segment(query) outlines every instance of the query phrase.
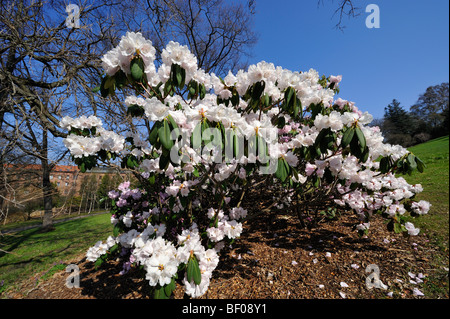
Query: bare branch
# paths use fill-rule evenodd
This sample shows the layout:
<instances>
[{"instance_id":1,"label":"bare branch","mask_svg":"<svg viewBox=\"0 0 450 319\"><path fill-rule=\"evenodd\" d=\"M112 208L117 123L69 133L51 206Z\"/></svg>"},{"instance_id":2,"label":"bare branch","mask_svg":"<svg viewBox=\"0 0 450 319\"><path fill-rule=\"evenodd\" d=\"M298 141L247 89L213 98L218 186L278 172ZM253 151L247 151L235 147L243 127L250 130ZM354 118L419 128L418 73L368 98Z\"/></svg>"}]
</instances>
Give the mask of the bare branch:
<instances>
[{"instance_id":1,"label":"bare branch","mask_svg":"<svg viewBox=\"0 0 450 319\"><path fill-rule=\"evenodd\" d=\"M338 21L335 26L335 28L340 30L342 31L346 28L343 24L343 18L346 16L350 18L354 18L360 15L361 13L361 8L356 6L355 7L354 0L338 0L338 4L336 9L333 14L332 19L336 16L338 16ZM318 0L318 6L323 5L324 4L324 0ZM330 0L333 4L336 0Z\"/></svg>"}]
</instances>

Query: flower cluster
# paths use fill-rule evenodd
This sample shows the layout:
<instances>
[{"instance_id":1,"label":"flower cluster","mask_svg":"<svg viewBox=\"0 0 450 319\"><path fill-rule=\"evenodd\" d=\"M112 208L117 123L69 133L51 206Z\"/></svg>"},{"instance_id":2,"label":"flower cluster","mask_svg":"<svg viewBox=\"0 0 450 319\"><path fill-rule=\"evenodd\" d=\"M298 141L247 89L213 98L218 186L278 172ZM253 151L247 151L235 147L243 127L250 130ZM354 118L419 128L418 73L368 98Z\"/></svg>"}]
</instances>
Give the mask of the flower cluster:
<instances>
[{"instance_id":1,"label":"flower cluster","mask_svg":"<svg viewBox=\"0 0 450 319\"><path fill-rule=\"evenodd\" d=\"M69 131L73 128L81 130L88 129L90 129L94 127L101 127L102 125L102 121L94 115L87 117L83 115L79 117L74 119L68 116L65 116L60 122L60 127Z\"/></svg>"},{"instance_id":2,"label":"flower cluster","mask_svg":"<svg viewBox=\"0 0 450 319\"><path fill-rule=\"evenodd\" d=\"M94 262L102 256L106 256L108 250L118 243L122 249L122 257L127 256L122 275L133 266L137 267L142 266L146 274L146 278L151 286L164 286L170 284L173 278L177 273L180 266L186 267L194 257L198 264L200 275L200 284L196 285L187 279L187 273L183 281L187 294L193 297L200 297L207 290L212 273L219 263L219 252L225 246L224 238L233 239L239 237L242 230L242 224L236 221L247 216L247 211L242 208L233 208L226 216L222 211L218 213L219 219L216 227L212 226L207 229L210 248L205 248L197 224L193 223L189 228L182 228L178 234L178 225L167 221L168 205L167 197L162 191L159 195L163 208L151 207L146 199L148 194L137 189L130 189L130 182L124 182L116 189L109 192L108 197L113 200L115 205L110 222L122 231L117 237L109 237L106 243L99 242L88 250L87 259ZM214 220L216 214L212 208L208 210L207 216L210 220Z\"/></svg>"},{"instance_id":3,"label":"flower cluster","mask_svg":"<svg viewBox=\"0 0 450 319\"><path fill-rule=\"evenodd\" d=\"M102 260L119 252L124 261L123 273L134 268L144 269L146 278L158 298L169 297L175 287L175 280L183 284L187 295L200 297L208 288L212 273L218 264L221 249L241 236L244 220L250 220L250 205L246 203L246 194L256 185L264 185L263 196L272 201L272 207L287 213L301 209L311 202L333 203L360 217L360 223L354 227L361 234L366 234L370 226L370 218L376 214L388 219L388 228L406 235L417 235L419 230L404 218L408 212L412 216L427 214L431 204L424 201L414 202L414 196L422 191L422 185L410 185L399 174L411 173L415 169L423 171L424 165L421 160L399 145L384 144L380 128L367 126L373 120L370 114L361 112L353 102L335 98L342 76L320 77L317 71L293 72L263 61L235 74L230 72L223 78L199 69L196 58L187 47L171 41L161 53L162 62L157 68L155 64L155 48L141 34L128 32L116 47L101 58L107 75L102 78L101 93L104 98L121 88L126 94L127 113L149 130L135 129L124 137L103 128L101 121L94 117L76 119L64 118L60 125L71 132L64 141L79 167L94 167L98 160L132 170L139 184L133 189L127 181L108 194L113 205L111 221L114 225L114 239L108 239L109 244L98 243L88 251L89 260Z\"/></svg>"},{"instance_id":4,"label":"flower cluster","mask_svg":"<svg viewBox=\"0 0 450 319\"><path fill-rule=\"evenodd\" d=\"M146 66L145 72L152 75L156 73L153 62L155 58L156 51L151 41L146 39L139 33L127 32L126 36L122 37L120 44L102 57L102 66L108 75L114 75L117 71L122 70L126 75L131 73L130 67L132 59L136 56L140 56L143 60Z\"/></svg>"},{"instance_id":5,"label":"flower cluster","mask_svg":"<svg viewBox=\"0 0 450 319\"><path fill-rule=\"evenodd\" d=\"M98 241L95 245L89 248L86 254L86 258L88 261L95 262L101 256L106 254L109 249L113 247L116 243L115 237L109 236L105 243L101 242L103 241Z\"/></svg>"},{"instance_id":6,"label":"flower cluster","mask_svg":"<svg viewBox=\"0 0 450 319\"><path fill-rule=\"evenodd\" d=\"M125 138L115 132L106 130L102 126L102 121L95 116L90 116L87 118L84 116L74 119L67 116L60 121L60 126L67 129L73 133L63 140L64 144L69 150L72 156L76 158L88 157L96 154L102 150L115 153L118 153L124 150L124 146Z\"/></svg>"}]
</instances>

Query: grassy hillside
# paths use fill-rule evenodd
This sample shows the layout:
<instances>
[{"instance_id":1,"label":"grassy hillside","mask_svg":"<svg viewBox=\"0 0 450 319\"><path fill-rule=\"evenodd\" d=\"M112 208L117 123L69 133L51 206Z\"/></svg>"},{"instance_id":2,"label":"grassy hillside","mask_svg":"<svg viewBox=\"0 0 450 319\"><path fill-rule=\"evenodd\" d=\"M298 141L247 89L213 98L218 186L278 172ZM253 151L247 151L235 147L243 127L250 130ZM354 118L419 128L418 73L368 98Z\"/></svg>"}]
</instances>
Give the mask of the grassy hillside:
<instances>
[{"instance_id":1,"label":"grassy hillside","mask_svg":"<svg viewBox=\"0 0 450 319\"><path fill-rule=\"evenodd\" d=\"M428 231L434 235L437 244L443 249L448 251L449 238L449 137L446 136L412 147L408 149L421 159L426 164L426 168L423 173L415 172L410 176L404 176L409 183L414 184L418 183L422 184L424 191L416 197L418 201L422 199L429 201L432 205L429 214L415 220L415 223L424 232Z\"/></svg>"},{"instance_id":2,"label":"grassy hillside","mask_svg":"<svg viewBox=\"0 0 450 319\"><path fill-rule=\"evenodd\" d=\"M423 173L415 172L410 176L405 176L405 179L412 184L418 183L422 184L424 191L415 198L418 200L425 200L430 202L432 206L428 214L412 220L415 225L421 229L421 233L427 235L430 240L432 245L438 248L440 253L434 254L431 263L432 270L425 284L424 291L425 295L438 296L448 296L448 286L449 280L448 273L449 251L449 137L445 136L410 148L409 150L424 161L427 167Z\"/></svg>"}]
</instances>

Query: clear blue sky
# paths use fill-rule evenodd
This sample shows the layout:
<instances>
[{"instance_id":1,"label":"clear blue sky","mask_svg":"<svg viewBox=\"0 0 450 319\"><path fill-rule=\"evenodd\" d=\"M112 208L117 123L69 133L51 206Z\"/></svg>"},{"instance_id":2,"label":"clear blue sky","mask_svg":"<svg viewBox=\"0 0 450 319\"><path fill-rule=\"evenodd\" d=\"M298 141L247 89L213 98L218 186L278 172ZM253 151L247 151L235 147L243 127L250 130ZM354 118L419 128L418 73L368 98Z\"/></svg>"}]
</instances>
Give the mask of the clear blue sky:
<instances>
[{"instance_id":1,"label":"clear blue sky","mask_svg":"<svg viewBox=\"0 0 450 319\"><path fill-rule=\"evenodd\" d=\"M449 81L449 0L443 0L353 0L356 5L362 8L360 15L354 18L344 17L343 22L346 28L343 32L334 28L339 16L332 17L339 1L323 0L323 5L318 5L318 0L256 0L256 10L254 27L259 36L258 42L253 49L253 56L249 61L250 65L263 60L294 71L306 71L313 67L322 75L343 75L339 97L352 101L363 111L367 111L377 118L383 117L384 109L395 97L407 111L417 100L418 96L425 91L427 87ZM380 29L367 29L365 22L368 15L365 11L366 6L372 3L378 5L380 12Z\"/></svg>"}]
</instances>

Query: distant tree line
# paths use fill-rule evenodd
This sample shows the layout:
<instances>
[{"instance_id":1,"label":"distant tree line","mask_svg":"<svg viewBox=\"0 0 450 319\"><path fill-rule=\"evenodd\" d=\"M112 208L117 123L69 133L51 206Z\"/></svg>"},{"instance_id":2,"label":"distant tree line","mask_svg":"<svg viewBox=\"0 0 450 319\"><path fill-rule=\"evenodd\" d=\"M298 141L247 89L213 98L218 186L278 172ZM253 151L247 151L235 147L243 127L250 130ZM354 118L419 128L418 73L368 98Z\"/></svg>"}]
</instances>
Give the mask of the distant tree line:
<instances>
[{"instance_id":1,"label":"distant tree line","mask_svg":"<svg viewBox=\"0 0 450 319\"><path fill-rule=\"evenodd\" d=\"M416 103L410 107L409 111L400 105L401 103L395 99L385 108L384 117L381 119L375 120L373 124L380 127L385 138L385 142L392 144L398 144L407 147L424 142L431 139L447 135L449 134L449 82L437 85L428 87L424 93L420 95Z\"/></svg>"}]
</instances>

